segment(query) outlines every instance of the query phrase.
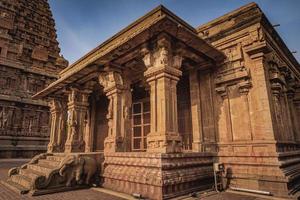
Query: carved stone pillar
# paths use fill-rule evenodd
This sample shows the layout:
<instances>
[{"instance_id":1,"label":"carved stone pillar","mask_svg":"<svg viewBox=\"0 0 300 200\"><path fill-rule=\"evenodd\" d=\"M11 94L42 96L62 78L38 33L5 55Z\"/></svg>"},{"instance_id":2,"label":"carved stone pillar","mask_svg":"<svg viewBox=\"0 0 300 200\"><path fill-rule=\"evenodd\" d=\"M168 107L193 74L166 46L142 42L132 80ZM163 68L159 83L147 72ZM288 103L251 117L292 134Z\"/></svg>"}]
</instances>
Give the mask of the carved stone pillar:
<instances>
[{"instance_id":1,"label":"carved stone pillar","mask_svg":"<svg viewBox=\"0 0 300 200\"><path fill-rule=\"evenodd\" d=\"M201 109L200 94L199 88L200 88L199 84L198 75L198 71L196 70L191 70L189 73L190 93L191 108L192 124L193 137L192 150L196 152L200 152L203 151L203 137Z\"/></svg>"},{"instance_id":2,"label":"carved stone pillar","mask_svg":"<svg viewBox=\"0 0 300 200\"><path fill-rule=\"evenodd\" d=\"M220 96L221 97L220 101L220 106L221 112L218 123L219 141L221 143L225 143L232 142L233 138L232 131L232 125L230 113L229 100L228 94L226 86L222 86L215 88L215 90Z\"/></svg>"},{"instance_id":3,"label":"carved stone pillar","mask_svg":"<svg viewBox=\"0 0 300 200\"><path fill-rule=\"evenodd\" d=\"M294 109L293 110L295 118L295 126L296 124L297 134L299 136L295 138L300 138L300 122L299 124L300 118L300 85L299 85L295 87L295 94L293 100L293 105ZM300 139L295 139L297 140L297 144L299 145L300 143Z\"/></svg>"},{"instance_id":4,"label":"carved stone pillar","mask_svg":"<svg viewBox=\"0 0 300 200\"><path fill-rule=\"evenodd\" d=\"M50 126L51 126L50 131L50 140L48 146L48 151L49 153L57 151L58 146L59 148L58 139L59 126L61 114L61 105L58 99L52 99L49 103L51 117L51 121Z\"/></svg>"},{"instance_id":5,"label":"carved stone pillar","mask_svg":"<svg viewBox=\"0 0 300 200\"><path fill-rule=\"evenodd\" d=\"M127 130L128 124L129 112L131 104L130 98L128 99L131 95L129 84L124 81L127 81L123 79L120 72L116 71L107 71L109 72L104 72L99 75L99 83L104 87L104 91L109 101L107 117L108 123L108 135L105 139L104 144L104 152L117 152L124 151L125 145L124 143Z\"/></svg>"},{"instance_id":6,"label":"carved stone pillar","mask_svg":"<svg viewBox=\"0 0 300 200\"><path fill-rule=\"evenodd\" d=\"M151 130L147 137L147 151L152 152L168 153L175 152L181 152L182 148L181 137L178 132L177 105L177 96L176 85L182 73L180 69L181 65L182 57L178 55L173 55L171 51L171 46L169 38L165 35L158 39L158 43L155 52L149 52L146 48L145 52L144 61L147 69L144 73L147 82L150 86L151 121Z\"/></svg>"},{"instance_id":7,"label":"carved stone pillar","mask_svg":"<svg viewBox=\"0 0 300 200\"><path fill-rule=\"evenodd\" d=\"M252 102L257 102L254 104L252 103L252 111L251 116L252 122L253 136L253 140L265 140L274 141L274 133L271 110L270 107L270 98L267 92L269 86L266 80L266 74L267 74L265 66L266 64L264 53L260 52L261 53L254 53L255 51L254 49L253 55L251 51L247 52L252 60L253 64L251 71L252 82L253 86L252 90L254 91L250 96Z\"/></svg>"},{"instance_id":8,"label":"carved stone pillar","mask_svg":"<svg viewBox=\"0 0 300 200\"><path fill-rule=\"evenodd\" d=\"M96 103L94 98L93 97L90 107L92 108L87 110L87 116L84 121L85 123L85 134L84 138L85 144L85 152L92 152L93 150L93 141L95 129L95 125L96 111Z\"/></svg>"},{"instance_id":9,"label":"carved stone pillar","mask_svg":"<svg viewBox=\"0 0 300 200\"><path fill-rule=\"evenodd\" d=\"M291 88L289 88L289 90L287 92L287 96L289 108L289 112L291 116L292 126L292 131L294 136L294 140L297 142L300 142L300 131L299 120L296 111L294 100L295 94L295 90Z\"/></svg>"},{"instance_id":10,"label":"carved stone pillar","mask_svg":"<svg viewBox=\"0 0 300 200\"><path fill-rule=\"evenodd\" d=\"M249 140L253 140L251 121L250 111L249 104L248 94L252 85L250 81L248 80L238 83L238 86L241 100L239 106L240 104L240 112L242 112L240 116L240 121L239 126L243 127L243 135L245 135L241 138Z\"/></svg>"},{"instance_id":11,"label":"carved stone pillar","mask_svg":"<svg viewBox=\"0 0 300 200\"><path fill-rule=\"evenodd\" d=\"M71 88L68 97L68 117L67 121L68 125L67 139L65 145L65 152L83 152L85 143L84 138L86 128L86 124L88 117L88 106L89 108L88 98L91 91L89 90L80 90L76 88Z\"/></svg>"},{"instance_id":12,"label":"carved stone pillar","mask_svg":"<svg viewBox=\"0 0 300 200\"><path fill-rule=\"evenodd\" d=\"M284 132L284 128L283 126L281 110L280 95L282 88L281 84L274 82L270 84L272 85L271 86L272 96L274 106L275 118L276 123L275 125L276 129L275 133L275 137L277 140L281 140L283 139L282 134Z\"/></svg>"},{"instance_id":13,"label":"carved stone pillar","mask_svg":"<svg viewBox=\"0 0 300 200\"><path fill-rule=\"evenodd\" d=\"M288 141L295 141L294 133L293 131L292 118L290 110L290 106L288 100L288 96L287 91L286 89L283 95L284 112L285 117L286 121L285 124L286 130L288 134Z\"/></svg>"},{"instance_id":14,"label":"carved stone pillar","mask_svg":"<svg viewBox=\"0 0 300 200\"><path fill-rule=\"evenodd\" d=\"M274 126L276 129L275 128L276 138L280 141L294 141L295 137L293 131L292 119L290 107L290 103L288 99L288 91L286 87L286 78L285 78L287 74L286 69L285 67L278 68L278 65L275 63L269 63L270 67L269 73L270 75L271 89L273 101L273 105L275 116L275 122Z\"/></svg>"},{"instance_id":15,"label":"carved stone pillar","mask_svg":"<svg viewBox=\"0 0 300 200\"><path fill-rule=\"evenodd\" d=\"M60 105L61 111L59 117L58 127L57 140L58 150L59 152L63 152L64 151L64 147L67 136L67 103L64 99L60 100Z\"/></svg>"},{"instance_id":16,"label":"carved stone pillar","mask_svg":"<svg viewBox=\"0 0 300 200\"><path fill-rule=\"evenodd\" d=\"M95 98L91 98L91 102L90 100L87 110L86 108L86 114L84 120L84 131L83 136L85 145L84 150L86 152L91 152L93 151L94 137L95 127L96 109L96 103ZM97 84L97 82L95 81L90 81L86 83L84 87L87 94L90 94L93 90L95 84Z\"/></svg>"}]
</instances>

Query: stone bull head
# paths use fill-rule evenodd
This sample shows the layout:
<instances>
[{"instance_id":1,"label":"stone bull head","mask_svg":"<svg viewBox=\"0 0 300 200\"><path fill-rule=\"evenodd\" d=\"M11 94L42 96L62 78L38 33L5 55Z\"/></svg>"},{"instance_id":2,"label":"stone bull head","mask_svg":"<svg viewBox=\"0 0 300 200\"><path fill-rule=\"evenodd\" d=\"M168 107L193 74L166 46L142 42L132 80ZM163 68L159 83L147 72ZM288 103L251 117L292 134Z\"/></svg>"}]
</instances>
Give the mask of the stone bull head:
<instances>
[{"instance_id":1,"label":"stone bull head","mask_svg":"<svg viewBox=\"0 0 300 200\"><path fill-rule=\"evenodd\" d=\"M96 173L97 169L96 161L92 158L87 156L72 155L68 155L61 161L59 169L59 174L64 177L66 178L66 186L69 187L71 186L74 179L75 179L77 184L83 184L81 183L89 184L90 182L91 177Z\"/></svg>"}]
</instances>

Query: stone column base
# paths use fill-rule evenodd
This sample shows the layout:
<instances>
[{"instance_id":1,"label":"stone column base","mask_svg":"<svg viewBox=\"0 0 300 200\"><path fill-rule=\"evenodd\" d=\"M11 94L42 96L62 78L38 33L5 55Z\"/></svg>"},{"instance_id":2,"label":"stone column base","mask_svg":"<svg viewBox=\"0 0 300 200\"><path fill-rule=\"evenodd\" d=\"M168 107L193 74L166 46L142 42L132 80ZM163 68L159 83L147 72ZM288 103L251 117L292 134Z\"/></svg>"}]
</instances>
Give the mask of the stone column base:
<instances>
[{"instance_id":1,"label":"stone column base","mask_svg":"<svg viewBox=\"0 0 300 200\"><path fill-rule=\"evenodd\" d=\"M212 188L213 184L213 155L208 153L177 153L171 154L143 152L119 152L117 153L105 153L105 158L103 175L103 187L117 191L130 194L134 193L138 193L147 198L154 199L166 199L190 193L190 192Z\"/></svg>"},{"instance_id":2,"label":"stone column base","mask_svg":"<svg viewBox=\"0 0 300 200\"><path fill-rule=\"evenodd\" d=\"M182 140L181 136L177 133L173 134L158 134L150 133L147 137L147 152L158 153L178 153L182 152Z\"/></svg>"},{"instance_id":3,"label":"stone column base","mask_svg":"<svg viewBox=\"0 0 300 200\"><path fill-rule=\"evenodd\" d=\"M65 153L80 152L84 152L84 145L85 145L83 140L77 140L75 141L67 141L64 148L65 149L64 151Z\"/></svg>"},{"instance_id":4,"label":"stone column base","mask_svg":"<svg viewBox=\"0 0 300 200\"><path fill-rule=\"evenodd\" d=\"M123 144L124 142L122 137L106 137L104 141L104 152L118 152L122 151L124 147L123 148Z\"/></svg>"}]
</instances>

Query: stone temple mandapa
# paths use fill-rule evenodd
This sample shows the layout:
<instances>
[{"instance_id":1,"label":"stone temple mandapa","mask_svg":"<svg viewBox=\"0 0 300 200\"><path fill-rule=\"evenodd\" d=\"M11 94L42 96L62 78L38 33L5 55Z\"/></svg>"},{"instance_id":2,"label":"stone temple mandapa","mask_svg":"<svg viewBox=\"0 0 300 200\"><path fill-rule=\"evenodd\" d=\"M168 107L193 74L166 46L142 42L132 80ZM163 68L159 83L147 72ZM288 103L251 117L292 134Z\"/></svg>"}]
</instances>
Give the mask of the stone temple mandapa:
<instances>
[{"instance_id":1,"label":"stone temple mandapa","mask_svg":"<svg viewBox=\"0 0 300 200\"><path fill-rule=\"evenodd\" d=\"M47 153L36 156L27 164L10 170L7 185L17 188L22 192L40 194L76 188L97 181L102 187L131 194L138 193L151 199L166 199L197 191L205 190L213 187L213 162L223 163L225 168L223 175L224 186L264 191L274 196L296 199L300 184L300 66L259 7L254 2L242 7L197 28L191 26L162 6L156 8L121 31L60 72L58 79L32 97L49 101L51 116L50 140Z\"/></svg>"}]
</instances>

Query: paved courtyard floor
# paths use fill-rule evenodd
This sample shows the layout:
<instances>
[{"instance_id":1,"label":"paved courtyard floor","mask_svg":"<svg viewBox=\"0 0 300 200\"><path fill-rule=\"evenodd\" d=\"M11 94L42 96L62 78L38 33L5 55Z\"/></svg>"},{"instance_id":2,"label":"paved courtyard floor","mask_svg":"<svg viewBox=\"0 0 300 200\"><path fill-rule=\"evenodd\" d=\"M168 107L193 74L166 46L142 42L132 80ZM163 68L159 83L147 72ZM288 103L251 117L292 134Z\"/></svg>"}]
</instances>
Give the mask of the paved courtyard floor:
<instances>
[{"instance_id":1,"label":"paved courtyard floor","mask_svg":"<svg viewBox=\"0 0 300 200\"><path fill-rule=\"evenodd\" d=\"M66 192L64 192L33 197L29 195L21 195L16 193L0 183L0 200L115 200L134 199L132 198L128 198L129 196L122 198L120 196L116 196L103 191L103 189L97 188L86 189ZM178 200L220 200L262 200L264 199L253 196L246 196L244 195L225 192L219 194L215 193L211 195L204 197L199 197L195 198L193 197L189 197L175 198ZM24 159L0 159L0 180L5 180L7 176L8 169L12 167L19 166L30 160Z\"/></svg>"}]
</instances>

